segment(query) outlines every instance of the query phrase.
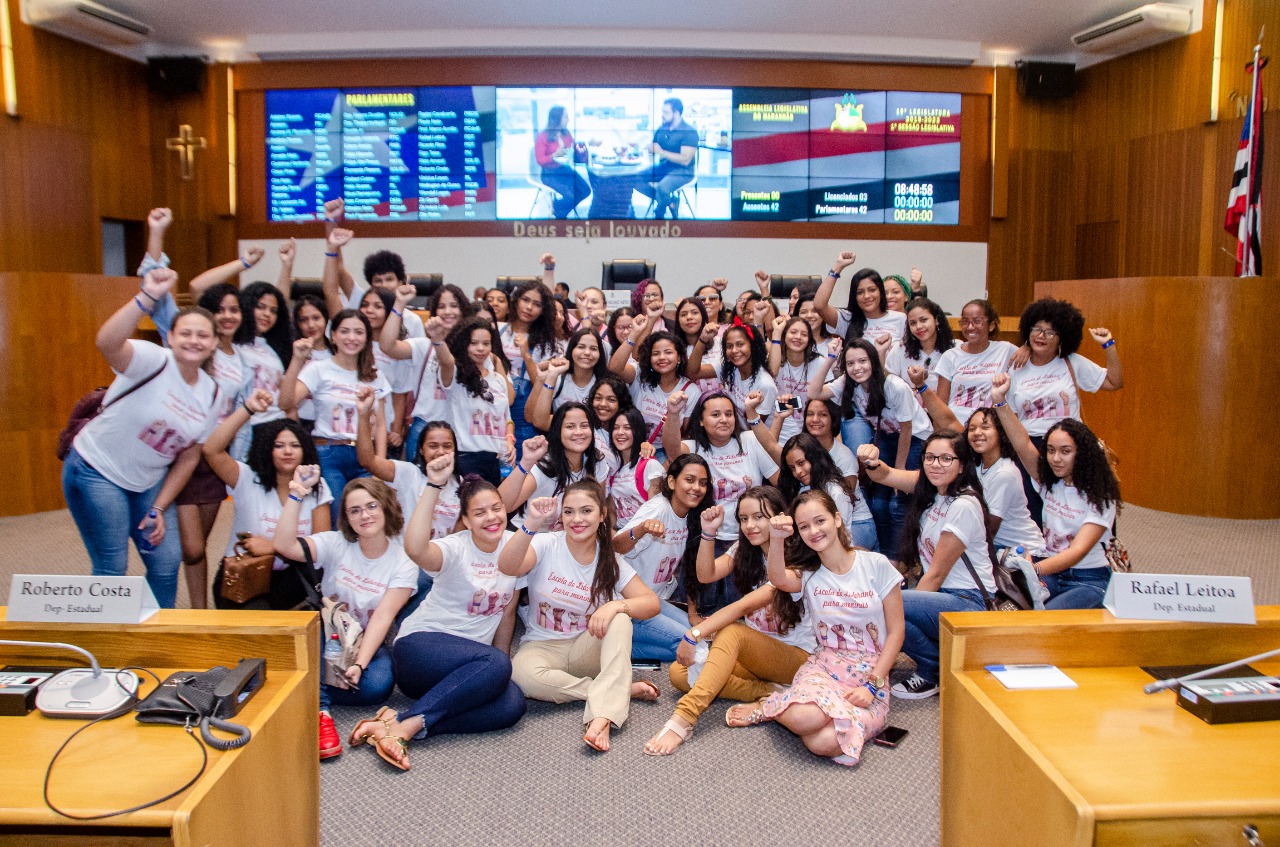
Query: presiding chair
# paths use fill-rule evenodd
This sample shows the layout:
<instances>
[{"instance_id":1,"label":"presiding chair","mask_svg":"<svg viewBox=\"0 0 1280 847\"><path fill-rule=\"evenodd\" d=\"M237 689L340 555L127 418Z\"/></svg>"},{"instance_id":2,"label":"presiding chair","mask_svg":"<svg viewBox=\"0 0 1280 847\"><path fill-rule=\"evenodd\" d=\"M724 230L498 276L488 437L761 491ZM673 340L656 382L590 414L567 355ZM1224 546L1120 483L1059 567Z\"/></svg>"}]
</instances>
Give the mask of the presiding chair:
<instances>
[{"instance_id":1,"label":"presiding chair","mask_svg":"<svg viewBox=\"0 0 1280 847\"><path fill-rule=\"evenodd\" d=\"M822 280L822 276L802 275L770 274L770 297L774 299L788 299L794 289L799 288L801 297L816 292Z\"/></svg>"},{"instance_id":2,"label":"presiding chair","mask_svg":"<svg viewBox=\"0 0 1280 847\"><path fill-rule=\"evenodd\" d=\"M650 260L638 260L617 259L602 263L602 277L601 288L606 291L611 290L632 291L641 281L654 278L656 273L656 263Z\"/></svg>"}]
</instances>

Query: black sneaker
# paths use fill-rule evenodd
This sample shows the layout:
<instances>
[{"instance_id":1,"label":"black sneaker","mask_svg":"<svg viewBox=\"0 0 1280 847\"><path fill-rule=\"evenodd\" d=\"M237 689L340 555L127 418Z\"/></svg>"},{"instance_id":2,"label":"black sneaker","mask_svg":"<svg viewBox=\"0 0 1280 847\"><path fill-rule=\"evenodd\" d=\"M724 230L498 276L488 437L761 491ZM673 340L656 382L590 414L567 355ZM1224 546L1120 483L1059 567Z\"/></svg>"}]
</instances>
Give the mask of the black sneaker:
<instances>
[{"instance_id":1,"label":"black sneaker","mask_svg":"<svg viewBox=\"0 0 1280 847\"><path fill-rule=\"evenodd\" d=\"M892 686L892 696L907 700L915 700L924 699L937 695L939 691L939 683L928 681L916 672L908 679Z\"/></svg>"}]
</instances>

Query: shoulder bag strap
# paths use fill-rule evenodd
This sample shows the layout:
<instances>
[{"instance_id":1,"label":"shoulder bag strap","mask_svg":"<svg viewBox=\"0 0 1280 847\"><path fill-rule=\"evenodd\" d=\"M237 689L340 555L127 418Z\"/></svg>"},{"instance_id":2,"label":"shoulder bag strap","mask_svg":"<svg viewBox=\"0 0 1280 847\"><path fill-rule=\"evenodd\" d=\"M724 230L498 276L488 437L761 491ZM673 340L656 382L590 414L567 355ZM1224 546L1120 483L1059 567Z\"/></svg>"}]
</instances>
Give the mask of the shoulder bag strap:
<instances>
[{"instance_id":1,"label":"shoulder bag strap","mask_svg":"<svg viewBox=\"0 0 1280 847\"><path fill-rule=\"evenodd\" d=\"M1079 388L1078 382L1075 375L1073 366L1068 355L1063 357L1063 359L1072 382L1074 392L1075 392L1080 415L1079 419L1083 424L1083 404Z\"/></svg>"},{"instance_id":2,"label":"shoulder bag strap","mask_svg":"<svg viewBox=\"0 0 1280 847\"><path fill-rule=\"evenodd\" d=\"M667 416L664 409L664 413L653 432L650 434L649 443L656 445L661 435ZM691 384L692 380L685 378L680 385L677 386L676 391L683 391Z\"/></svg>"},{"instance_id":3,"label":"shoulder bag strap","mask_svg":"<svg viewBox=\"0 0 1280 847\"><path fill-rule=\"evenodd\" d=\"M301 581L306 597L306 602L319 611L323 608L323 604L319 588L319 578L316 572L313 555L307 538L299 537L299 543L303 552L304 564L289 560L289 565Z\"/></svg>"},{"instance_id":4,"label":"shoulder bag strap","mask_svg":"<svg viewBox=\"0 0 1280 847\"><path fill-rule=\"evenodd\" d=\"M138 390L156 378L164 371L167 366L169 359L167 354L160 368L139 382L124 391L108 403L102 404L100 408L103 410Z\"/></svg>"},{"instance_id":5,"label":"shoulder bag strap","mask_svg":"<svg viewBox=\"0 0 1280 847\"><path fill-rule=\"evenodd\" d=\"M635 474L635 486L643 503L648 501L649 497L647 488L644 484L644 472L647 465L652 459L649 457L641 457L637 463Z\"/></svg>"},{"instance_id":6,"label":"shoulder bag strap","mask_svg":"<svg viewBox=\"0 0 1280 847\"><path fill-rule=\"evenodd\" d=\"M961 557L970 574L982 595L986 609L990 611L996 610L996 605L981 580L967 553L962 553Z\"/></svg>"}]
</instances>

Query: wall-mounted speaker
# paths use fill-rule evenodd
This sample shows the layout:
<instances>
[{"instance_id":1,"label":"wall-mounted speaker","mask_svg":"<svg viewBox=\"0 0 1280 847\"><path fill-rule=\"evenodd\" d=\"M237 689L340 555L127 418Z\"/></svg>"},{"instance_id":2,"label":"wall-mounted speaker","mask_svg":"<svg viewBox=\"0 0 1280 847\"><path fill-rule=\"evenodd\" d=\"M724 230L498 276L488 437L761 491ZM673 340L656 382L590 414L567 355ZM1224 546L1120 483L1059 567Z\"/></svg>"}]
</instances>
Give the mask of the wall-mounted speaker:
<instances>
[{"instance_id":1,"label":"wall-mounted speaker","mask_svg":"<svg viewBox=\"0 0 1280 847\"><path fill-rule=\"evenodd\" d=\"M153 57L148 60L148 80L150 88L157 93L169 96L199 94L204 90L207 66L203 56L176 56L174 57Z\"/></svg>"},{"instance_id":2,"label":"wall-mounted speaker","mask_svg":"<svg viewBox=\"0 0 1280 847\"><path fill-rule=\"evenodd\" d=\"M1065 63L1030 61L1020 61L1016 63L1017 75L1017 90L1020 95L1035 99L1063 99L1073 96L1075 85L1075 64Z\"/></svg>"}]
</instances>

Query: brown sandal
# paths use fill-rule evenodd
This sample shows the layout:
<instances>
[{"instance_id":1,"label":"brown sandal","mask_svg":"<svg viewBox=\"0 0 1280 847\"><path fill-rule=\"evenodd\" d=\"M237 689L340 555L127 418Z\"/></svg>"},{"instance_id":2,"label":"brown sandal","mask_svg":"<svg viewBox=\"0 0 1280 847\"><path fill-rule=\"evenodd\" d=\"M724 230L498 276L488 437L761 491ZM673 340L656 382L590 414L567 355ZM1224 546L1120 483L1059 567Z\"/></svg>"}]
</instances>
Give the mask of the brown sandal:
<instances>
[{"instance_id":1,"label":"brown sandal","mask_svg":"<svg viewBox=\"0 0 1280 847\"><path fill-rule=\"evenodd\" d=\"M408 740L400 736L388 733L380 738L374 745L376 751L380 758L402 771L407 771L411 768L408 759ZM384 744L388 740L394 742L399 748L401 758L397 759L390 754Z\"/></svg>"},{"instance_id":2,"label":"brown sandal","mask_svg":"<svg viewBox=\"0 0 1280 847\"><path fill-rule=\"evenodd\" d=\"M355 747L366 743L376 748L381 738L386 737L391 731L391 725L398 715L389 707L384 706L376 714L374 718L362 720L355 726L349 740L349 745ZM372 732L363 733L362 729L367 724L375 724L377 723L383 724L385 731L383 736L374 736Z\"/></svg>"},{"instance_id":3,"label":"brown sandal","mask_svg":"<svg viewBox=\"0 0 1280 847\"><path fill-rule=\"evenodd\" d=\"M737 704L729 708L726 714L726 725L732 728L740 728L754 726L773 720L765 715L761 706L766 698L762 698L750 704ZM750 707L751 711L740 717L735 721L735 710L739 710Z\"/></svg>"}]
</instances>

